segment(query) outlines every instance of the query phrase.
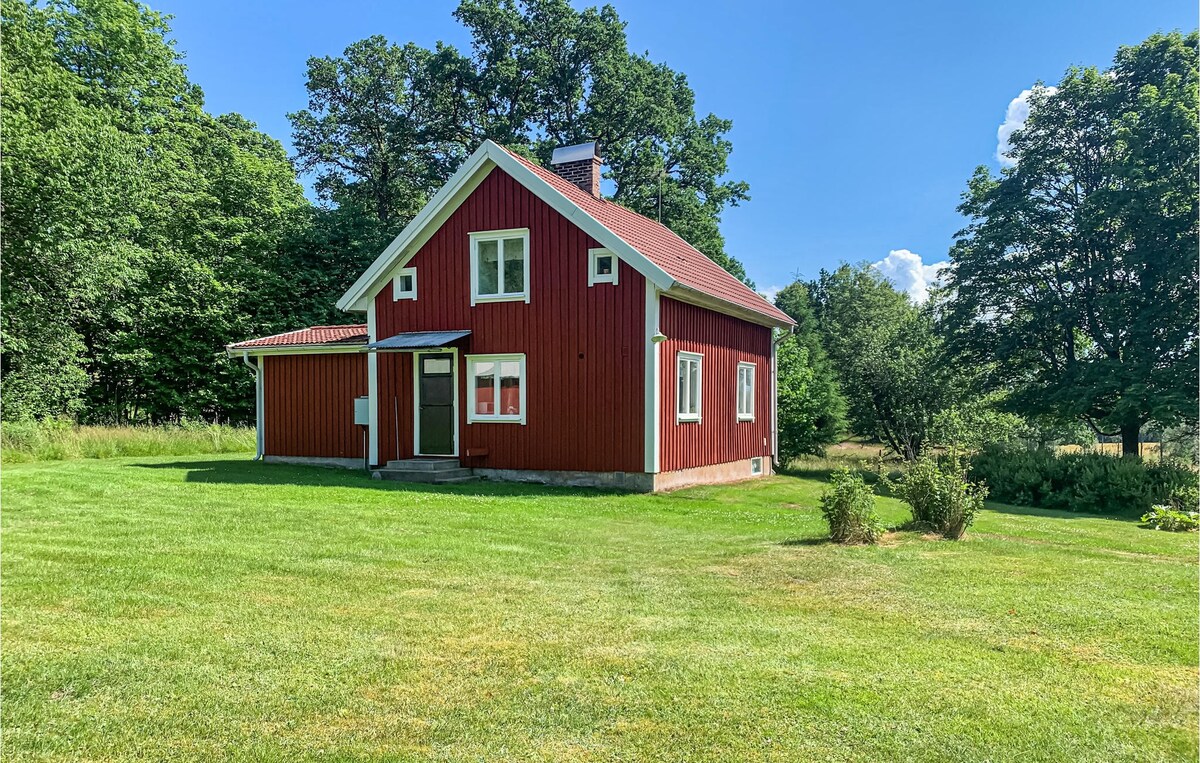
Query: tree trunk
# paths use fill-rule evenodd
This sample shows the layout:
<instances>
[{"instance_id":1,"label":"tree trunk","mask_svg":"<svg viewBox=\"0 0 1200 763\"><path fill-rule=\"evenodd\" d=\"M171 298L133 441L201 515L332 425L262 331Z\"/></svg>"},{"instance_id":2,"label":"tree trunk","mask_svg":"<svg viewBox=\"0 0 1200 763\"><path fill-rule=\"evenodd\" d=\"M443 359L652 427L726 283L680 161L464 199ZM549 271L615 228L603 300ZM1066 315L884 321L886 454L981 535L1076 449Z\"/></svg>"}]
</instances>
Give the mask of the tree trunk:
<instances>
[{"instance_id":1,"label":"tree trunk","mask_svg":"<svg viewBox=\"0 0 1200 763\"><path fill-rule=\"evenodd\" d=\"M1122 440L1122 456L1139 455L1139 445L1140 423L1129 423L1121 426L1120 432Z\"/></svg>"}]
</instances>

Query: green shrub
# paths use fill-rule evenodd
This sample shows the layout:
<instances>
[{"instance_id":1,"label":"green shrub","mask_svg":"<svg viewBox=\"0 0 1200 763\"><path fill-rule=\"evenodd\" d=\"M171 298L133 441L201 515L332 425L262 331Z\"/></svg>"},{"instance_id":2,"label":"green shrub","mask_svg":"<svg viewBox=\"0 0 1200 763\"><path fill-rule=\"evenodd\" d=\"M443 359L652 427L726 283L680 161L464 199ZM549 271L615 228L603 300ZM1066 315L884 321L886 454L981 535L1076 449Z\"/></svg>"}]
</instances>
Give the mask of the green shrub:
<instances>
[{"instance_id":1,"label":"green shrub","mask_svg":"<svg viewBox=\"0 0 1200 763\"><path fill-rule=\"evenodd\" d=\"M1141 521L1153 529L1176 532L1193 531L1200 529L1200 512L1179 510L1166 505L1157 505L1141 517Z\"/></svg>"},{"instance_id":2,"label":"green shrub","mask_svg":"<svg viewBox=\"0 0 1200 763\"><path fill-rule=\"evenodd\" d=\"M94 458L204 454L211 453L254 452L255 447L255 432L253 428L197 423L179 425L110 427L94 426L76 426L67 421L48 420L39 422L29 421L0 422L0 457L5 463Z\"/></svg>"},{"instance_id":3,"label":"green shrub","mask_svg":"<svg viewBox=\"0 0 1200 763\"><path fill-rule=\"evenodd\" d=\"M950 539L960 539L980 511L988 490L983 484L970 482L967 478L967 468L962 458L952 454L939 459L929 456L920 457L897 481L884 478L885 483L910 506L912 513L911 527L935 531Z\"/></svg>"},{"instance_id":4,"label":"green shrub","mask_svg":"<svg viewBox=\"0 0 1200 763\"><path fill-rule=\"evenodd\" d=\"M987 484L992 498L1005 503L1071 511L1115 515L1139 515L1150 510L1152 506L1168 502L1173 494L1197 486L1197 473L1187 467L1174 462L1148 463L1136 457L1118 457L1102 453L1056 453L1051 450L993 446L982 449L971 459L970 476Z\"/></svg>"},{"instance_id":5,"label":"green shrub","mask_svg":"<svg viewBox=\"0 0 1200 763\"><path fill-rule=\"evenodd\" d=\"M1200 510L1200 484L1191 484L1179 487L1173 491L1169 498L1171 507L1178 511L1189 512L1195 512Z\"/></svg>"},{"instance_id":6,"label":"green shrub","mask_svg":"<svg viewBox=\"0 0 1200 763\"><path fill-rule=\"evenodd\" d=\"M830 487L825 491L820 500L823 515L829 526L831 540L840 543L876 543L885 531L884 525L875 513L873 489L864 480L860 472L844 468L832 474Z\"/></svg>"}]
</instances>

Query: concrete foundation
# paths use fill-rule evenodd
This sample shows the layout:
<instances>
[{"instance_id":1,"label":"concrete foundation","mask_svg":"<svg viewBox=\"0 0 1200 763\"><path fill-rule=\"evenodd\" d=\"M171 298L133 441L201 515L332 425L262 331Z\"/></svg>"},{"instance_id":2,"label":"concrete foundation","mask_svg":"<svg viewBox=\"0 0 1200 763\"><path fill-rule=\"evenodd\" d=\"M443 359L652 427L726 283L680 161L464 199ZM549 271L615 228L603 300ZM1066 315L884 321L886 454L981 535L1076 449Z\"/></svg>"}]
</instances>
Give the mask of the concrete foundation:
<instances>
[{"instance_id":1,"label":"concrete foundation","mask_svg":"<svg viewBox=\"0 0 1200 763\"><path fill-rule=\"evenodd\" d=\"M644 473L532 470L474 468L474 474L483 478L502 481L537 483L558 486L610 488L628 490L636 492L651 492L653 488L653 475Z\"/></svg>"},{"instance_id":2,"label":"concrete foundation","mask_svg":"<svg viewBox=\"0 0 1200 763\"><path fill-rule=\"evenodd\" d=\"M755 479L771 474L771 461L769 456L761 456L761 474L753 473L752 463L755 459L747 459L669 472L664 472L654 475L653 491L673 490L696 485L725 483Z\"/></svg>"},{"instance_id":3,"label":"concrete foundation","mask_svg":"<svg viewBox=\"0 0 1200 763\"><path fill-rule=\"evenodd\" d=\"M477 468L473 470L476 476L502 481L527 482L561 486L613 488L639 492L653 492L678 489L694 485L726 483L757 478L771 473L771 465L769 456L762 456L761 460L762 474L755 474L752 470L752 458L719 464L656 474L633 472L602 472L500 469Z\"/></svg>"},{"instance_id":4,"label":"concrete foundation","mask_svg":"<svg viewBox=\"0 0 1200 763\"><path fill-rule=\"evenodd\" d=\"M268 455L263 458L264 463L279 463L349 469L366 470L366 465L364 459L352 458L312 457L290 456L272 456Z\"/></svg>"}]
</instances>

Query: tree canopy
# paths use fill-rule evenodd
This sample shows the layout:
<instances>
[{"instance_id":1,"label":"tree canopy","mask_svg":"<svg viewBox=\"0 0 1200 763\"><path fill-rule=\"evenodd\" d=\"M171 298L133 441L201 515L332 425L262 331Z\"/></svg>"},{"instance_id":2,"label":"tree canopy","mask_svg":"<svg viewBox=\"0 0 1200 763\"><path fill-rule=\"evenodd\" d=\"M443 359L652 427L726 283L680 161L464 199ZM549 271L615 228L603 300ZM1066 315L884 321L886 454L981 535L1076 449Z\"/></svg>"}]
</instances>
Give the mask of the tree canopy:
<instances>
[{"instance_id":1,"label":"tree canopy","mask_svg":"<svg viewBox=\"0 0 1200 763\"><path fill-rule=\"evenodd\" d=\"M1140 45L1120 49L1111 69L1073 68L1056 87L1035 89L1027 123L1010 137L1013 166L996 177L981 166L970 181L960 211L970 219L951 252L948 310L956 347L965 364L995 360L993 385L1012 389L1007 404L1021 412L1084 420L1098 433L1122 436L1124 453L1136 453L1139 429L1150 420L1166 426L1196 418L1198 365L1197 342L1198 199L1197 116L1197 34L1154 34Z\"/></svg>"},{"instance_id":2,"label":"tree canopy","mask_svg":"<svg viewBox=\"0 0 1200 763\"><path fill-rule=\"evenodd\" d=\"M555 147L594 140L600 144L615 202L662 222L738 278L747 280L743 265L727 253L719 225L723 210L749 198L746 182L727 180L731 122L713 115L697 116L694 94L684 75L629 50L624 24L611 6L576 11L566 0L463 0L453 15L471 34L468 52L441 43L431 50L410 43L400 46L378 35L349 45L341 56L309 59L307 72L308 108L290 115L299 168L316 173L318 193L327 201L363 210L393 236L482 140L490 139L547 164Z\"/></svg>"}]
</instances>

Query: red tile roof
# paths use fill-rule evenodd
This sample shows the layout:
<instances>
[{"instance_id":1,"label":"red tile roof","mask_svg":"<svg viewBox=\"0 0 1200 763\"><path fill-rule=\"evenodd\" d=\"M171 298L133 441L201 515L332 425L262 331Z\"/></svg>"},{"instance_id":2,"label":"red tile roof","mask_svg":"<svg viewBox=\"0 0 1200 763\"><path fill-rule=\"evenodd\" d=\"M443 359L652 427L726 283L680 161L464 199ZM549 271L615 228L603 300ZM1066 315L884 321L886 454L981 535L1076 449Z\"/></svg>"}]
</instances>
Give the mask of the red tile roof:
<instances>
[{"instance_id":1,"label":"red tile roof","mask_svg":"<svg viewBox=\"0 0 1200 763\"><path fill-rule=\"evenodd\" d=\"M230 345L229 350L240 350L265 347L303 346L326 345L330 346L343 345L365 345L368 339L367 324L356 324L354 325L316 326L250 340Z\"/></svg>"},{"instance_id":2,"label":"red tile roof","mask_svg":"<svg viewBox=\"0 0 1200 763\"><path fill-rule=\"evenodd\" d=\"M795 324L790 317L689 244L664 225L607 200L595 197L549 170L509 151L511 155L578 206L682 285L729 303L789 324Z\"/></svg>"}]
</instances>

